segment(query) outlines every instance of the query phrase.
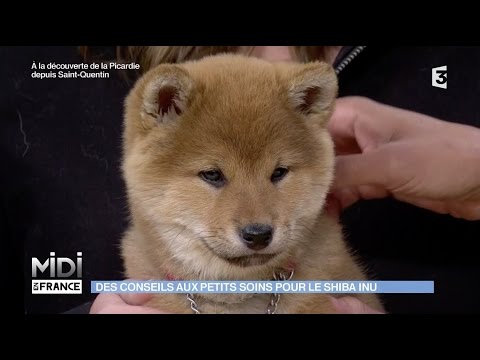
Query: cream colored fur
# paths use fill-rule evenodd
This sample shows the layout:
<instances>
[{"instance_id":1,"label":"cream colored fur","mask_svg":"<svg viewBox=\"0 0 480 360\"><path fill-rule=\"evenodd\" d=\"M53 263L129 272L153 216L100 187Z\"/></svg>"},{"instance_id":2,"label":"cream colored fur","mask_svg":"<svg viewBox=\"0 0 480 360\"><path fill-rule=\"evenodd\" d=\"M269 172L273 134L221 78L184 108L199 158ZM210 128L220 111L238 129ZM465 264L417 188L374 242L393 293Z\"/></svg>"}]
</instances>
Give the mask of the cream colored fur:
<instances>
[{"instance_id":1,"label":"cream colored fur","mask_svg":"<svg viewBox=\"0 0 480 360\"><path fill-rule=\"evenodd\" d=\"M149 71L136 84L126 99L125 114L123 171L127 187L131 224L122 241L122 250L127 278L165 280L168 273L182 280L271 280L273 272L284 268L291 263L295 264L294 280L363 280L366 276L346 247L339 224L322 214L326 196L333 179L334 159L333 144L325 126L332 112L337 90L336 76L332 68L325 63L294 64L280 63L273 64L257 59L232 55L221 55L179 65L161 65ZM203 313L264 313L271 295L233 294L199 294L196 300ZM283 294L279 303L278 313L329 313L334 312L325 294ZM273 241L264 249L257 251L247 248L239 238L239 228L251 223L267 223L274 227ZM149 305L177 313L191 313L190 305L184 294L158 294ZM199 177L199 172L220 168L227 180L225 186L216 188ZM284 179L275 184L270 181L271 173L280 165L290 169ZM373 308L381 309L380 303L374 294L357 295ZM252 254L277 254L271 260L264 262L253 260ZM245 257L244 267L225 259L234 257Z\"/></svg>"}]
</instances>

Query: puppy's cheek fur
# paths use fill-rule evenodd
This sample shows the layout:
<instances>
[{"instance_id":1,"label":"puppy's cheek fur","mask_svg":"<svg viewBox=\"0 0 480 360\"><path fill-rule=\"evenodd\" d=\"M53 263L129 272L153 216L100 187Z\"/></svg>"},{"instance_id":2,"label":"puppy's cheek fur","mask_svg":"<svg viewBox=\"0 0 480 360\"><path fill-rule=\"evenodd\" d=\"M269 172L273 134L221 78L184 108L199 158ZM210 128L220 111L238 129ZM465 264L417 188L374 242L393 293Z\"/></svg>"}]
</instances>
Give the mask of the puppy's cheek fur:
<instances>
[{"instance_id":1,"label":"puppy's cheek fur","mask_svg":"<svg viewBox=\"0 0 480 360\"><path fill-rule=\"evenodd\" d=\"M336 77L333 69L326 64L272 64L261 60L234 56L220 56L181 65L159 65L138 81L126 99L123 151L123 172L127 187L131 224L122 241L122 252L129 277L163 279L169 271L180 279L235 280L266 280L293 258L296 262L295 280L326 279L365 279L362 270L350 255L342 239L340 227L321 215L326 195L333 179L333 144L325 128L336 94ZM208 237L208 245L220 253L234 256L248 251L239 236L239 228L252 222L271 223L275 228L274 238L265 250L285 252L263 265L240 267L223 260L202 242L200 236ZM212 294L209 301L200 304L203 312L228 313L263 313L270 298L268 294L249 298L233 294L226 298ZM284 294L279 305L279 312L328 312L323 294ZM189 304L184 295L167 295L156 296L155 305L164 310L190 312ZM220 168L228 179L228 186L214 190L195 176L207 168ZM280 165L292 166L291 179L275 185L270 181L272 172ZM372 294L367 294L373 303L378 302Z\"/></svg>"}]
</instances>

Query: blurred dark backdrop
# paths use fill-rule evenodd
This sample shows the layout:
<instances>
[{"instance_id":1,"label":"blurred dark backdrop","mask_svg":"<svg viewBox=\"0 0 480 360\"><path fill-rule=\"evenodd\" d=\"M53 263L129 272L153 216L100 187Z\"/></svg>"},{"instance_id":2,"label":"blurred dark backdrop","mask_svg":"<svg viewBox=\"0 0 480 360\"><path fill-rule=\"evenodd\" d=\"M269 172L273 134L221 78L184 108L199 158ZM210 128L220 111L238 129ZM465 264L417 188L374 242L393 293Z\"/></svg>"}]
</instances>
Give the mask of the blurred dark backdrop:
<instances>
[{"instance_id":1,"label":"blurred dark backdrop","mask_svg":"<svg viewBox=\"0 0 480 360\"><path fill-rule=\"evenodd\" d=\"M83 59L75 47L0 47L1 91L1 120L0 157L4 162L1 172L2 221L13 241L24 243L25 313L60 313L92 299L89 289L90 279L122 279L121 264L118 254L118 242L126 223L126 204L119 170L121 149L122 112L123 100L130 85L112 70L108 79L32 79L32 62L81 63ZM75 258L78 251L83 251L83 295L31 295L31 258L47 259L50 251L55 251L56 255ZM109 57L114 54L106 52L104 56Z\"/></svg>"}]
</instances>

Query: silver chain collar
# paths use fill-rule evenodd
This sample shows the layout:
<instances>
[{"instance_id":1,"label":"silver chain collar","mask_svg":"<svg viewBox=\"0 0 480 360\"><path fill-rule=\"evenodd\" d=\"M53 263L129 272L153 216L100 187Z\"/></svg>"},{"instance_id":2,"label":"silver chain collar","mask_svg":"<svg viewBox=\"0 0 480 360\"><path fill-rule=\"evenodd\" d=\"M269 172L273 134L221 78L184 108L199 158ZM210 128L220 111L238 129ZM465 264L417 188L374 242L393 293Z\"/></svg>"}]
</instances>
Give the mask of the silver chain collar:
<instances>
[{"instance_id":1,"label":"silver chain collar","mask_svg":"<svg viewBox=\"0 0 480 360\"><path fill-rule=\"evenodd\" d=\"M272 293L268 304L266 310L265 314L275 314L277 310L280 299L280 293ZM273 281L286 281L291 280L294 274L294 270L293 269L288 272L275 272L273 275ZM202 314L201 313L195 300L193 294L187 292L186 297L190 303L190 307L194 314L198 314Z\"/></svg>"}]
</instances>

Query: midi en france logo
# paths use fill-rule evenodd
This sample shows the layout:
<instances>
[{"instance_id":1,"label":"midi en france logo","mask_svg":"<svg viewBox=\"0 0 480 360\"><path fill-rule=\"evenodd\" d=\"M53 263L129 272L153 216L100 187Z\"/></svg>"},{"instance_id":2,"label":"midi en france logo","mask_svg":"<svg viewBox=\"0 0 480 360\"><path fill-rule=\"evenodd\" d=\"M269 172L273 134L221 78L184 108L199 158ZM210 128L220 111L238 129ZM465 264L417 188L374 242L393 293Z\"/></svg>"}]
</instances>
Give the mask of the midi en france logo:
<instances>
[{"instance_id":1,"label":"midi en france logo","mask_svg":"<svg viewBox=\"0 0 480 360\"><path fill-rule=\"evenodd\" d=\"M42 261L35 257L32 257L32 294L82 294L82 252L77 252L77 258L73 260L67 257L56 257L55 252L50 252L50 257Z\"/></svg>"}]
</instances>

